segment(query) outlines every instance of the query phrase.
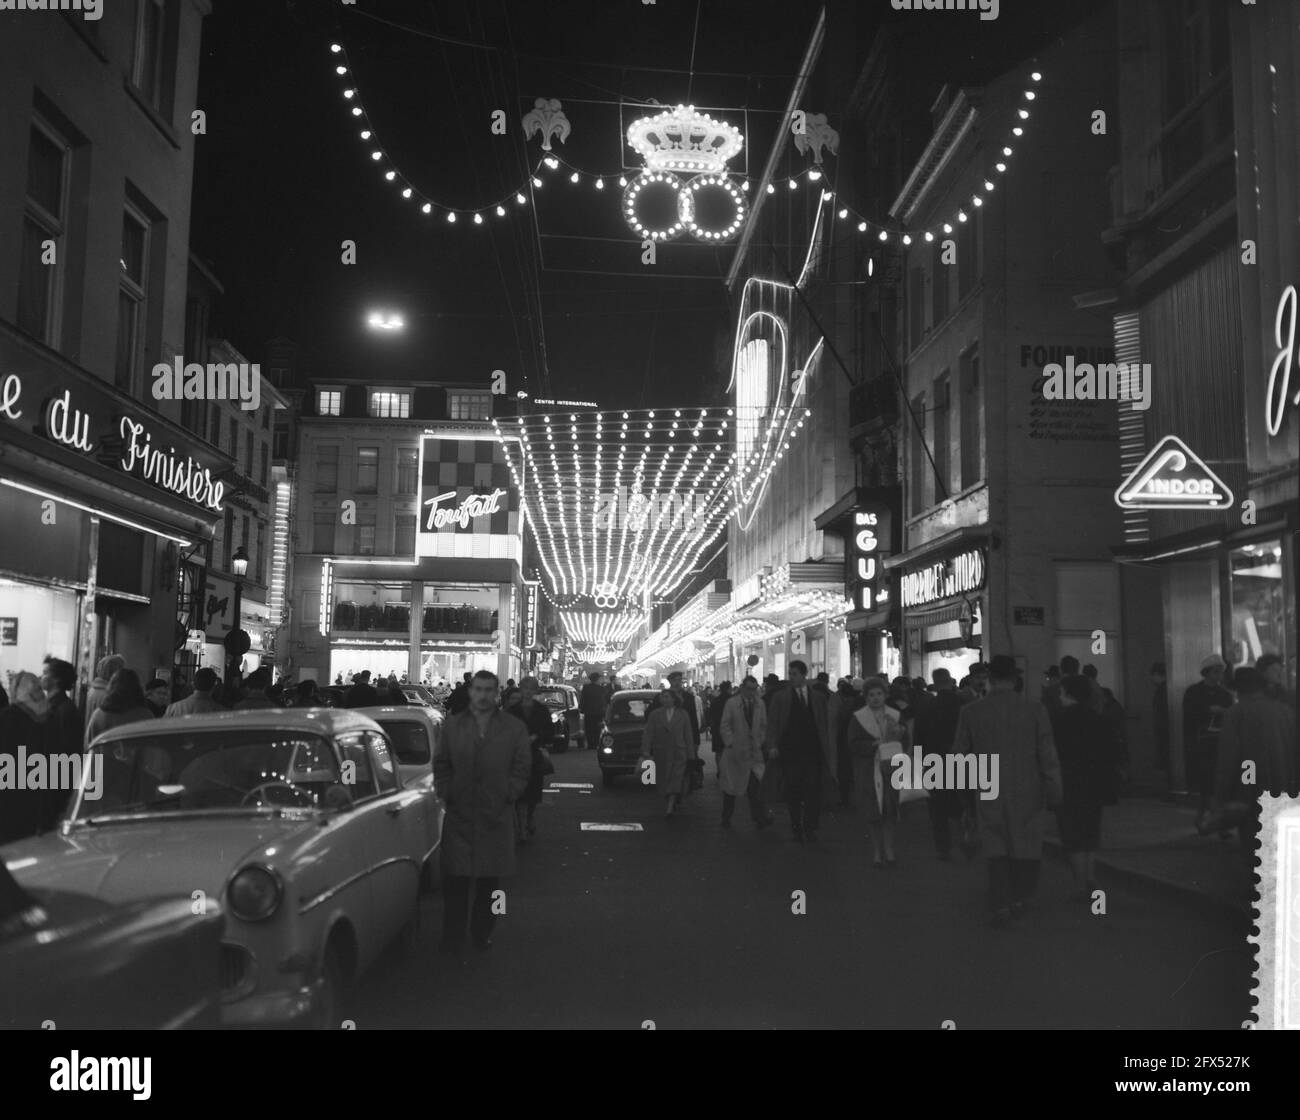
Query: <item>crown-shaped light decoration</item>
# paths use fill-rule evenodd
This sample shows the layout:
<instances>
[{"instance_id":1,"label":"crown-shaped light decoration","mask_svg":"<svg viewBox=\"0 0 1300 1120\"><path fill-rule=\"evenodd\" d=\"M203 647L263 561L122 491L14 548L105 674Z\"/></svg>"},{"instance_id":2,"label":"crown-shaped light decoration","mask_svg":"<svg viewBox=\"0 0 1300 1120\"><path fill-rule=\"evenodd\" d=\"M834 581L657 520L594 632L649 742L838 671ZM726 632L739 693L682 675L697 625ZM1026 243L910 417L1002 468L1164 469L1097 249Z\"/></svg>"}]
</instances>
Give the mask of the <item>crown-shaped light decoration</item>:
<instances>
[{"instance_id":1,"label":"crown-shaped light decoration","mask_svg":"<svg viewBox=\"0 0 1300 1120\"><path fill-rule=\"evenodd\" d=\"M743 146L743 136L739 128L697 111L693 106L679 106L654 116L638 119L628 129L628 143L644 157L647 167L654 170L691 173L702 172L720 173L725 171L726 163L739 153Z\"/></svg>"}]
</instances>

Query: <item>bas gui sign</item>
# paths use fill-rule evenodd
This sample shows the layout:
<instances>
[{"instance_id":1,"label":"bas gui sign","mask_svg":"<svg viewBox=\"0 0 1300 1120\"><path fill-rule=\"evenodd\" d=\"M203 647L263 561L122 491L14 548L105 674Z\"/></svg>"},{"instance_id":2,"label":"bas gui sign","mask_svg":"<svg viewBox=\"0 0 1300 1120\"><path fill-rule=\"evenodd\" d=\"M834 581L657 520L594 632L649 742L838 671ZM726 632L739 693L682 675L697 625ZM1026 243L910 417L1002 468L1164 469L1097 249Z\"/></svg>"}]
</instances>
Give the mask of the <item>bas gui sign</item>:
<instances>
[{"instance_id":1,"label":"bas gui sign","mask_svg":"<svg viewBox=\"0 0 1300 1120\"><path fill-rule=\"evenodd\" d=\"M0 418L66 449L87 456L213 512L223 511L224 484L213 478L211 466L205 466L189 447L176 448L174 436L154 424L146 414L131 412L112 395L88 385L56 366L29 377L16 373L0 374Z\"/></svg>"}]
</instances>

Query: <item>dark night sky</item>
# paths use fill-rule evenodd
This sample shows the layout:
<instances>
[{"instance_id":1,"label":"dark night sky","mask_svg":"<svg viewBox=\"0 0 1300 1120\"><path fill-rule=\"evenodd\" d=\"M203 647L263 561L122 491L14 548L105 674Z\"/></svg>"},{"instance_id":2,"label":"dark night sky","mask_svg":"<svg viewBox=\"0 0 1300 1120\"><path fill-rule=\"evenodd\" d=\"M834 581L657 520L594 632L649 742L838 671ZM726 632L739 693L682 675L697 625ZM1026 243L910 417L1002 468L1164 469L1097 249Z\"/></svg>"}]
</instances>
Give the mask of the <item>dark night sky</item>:
<instances>
[{"instance_id":1,"label":"dark night sky","mask_svg":"<svg viewBox=\"0 0 1300 1120\"><path fill-rule=\"evenodd\" d=\"M538 212L488 218L483 228L424 216L375 170L342 95L329 42L344 44L377 136L409 179L436 200L467 207L498 197L522 180L540 153L537 137L525 146L519 120L537 95L562 99L573 135L555 150L578 166L604 172L640 158L623 144L622 98L727 107L754 147L731 164L759 176L777 113L782 108L816 12L815 3L789 0L703 0L695 49L695 75L627 70L635 65L688 70L696 0L613 0L564 4L499 0L359 0L362 13L329 0L218 0L205 26L199 104L209 112L209 135L200 140L195 172L194 249L214 268L226 291L217 327L254 359L273 334L286 333L311 349L318 369L345 376L424 377L488 381L492 369L506 369L512 387L542 393L537 364L543 337L552 394L632 408L703 400L729 323L722 278L733 250L728 246L661 245L657 268L641 266L639 243L620 217L618 183L601 193L554 171L538 195ZM366 331L364 313L377 305L404 311L409 327L401 338ZM418 30L505 48L485 50L436 41ZM341 264L340 241L357 241L358 264ZM490 113L505 109L509 133L492 136ZM736 77L705 76L702 71L736 72ZM543 331L535 323L539 289Z\"/></svg>"},{"instance_id":2,"label":"dark night sky","mask_svg":"<svg viewBox=\"0 0 1300 1120\"><path fill-rule=\"evenodd\" d=\"M757 181L818 8L817 0L560 0L320 0L217 0L204 29L199 105L207 110L209 132L197 145L192 246L213 267L227 292L215 327L256 361L273 335L285 333L310 349L318 373L397 381L411 377L489 382L492 369L507 370L511 391L595 400L609 408L704 403L721 390L720 365L729 358L731 324L723 278L733 249L681 240L660 247L657 267L641 265L639 242L621 218L617 182L601 193L553 171L526 212L473 224L426 217L376 170L345 100L329 43L344 45L376 136L408 178L428 196L452 206L473 207L512 191L540 155L538 138L525 144L519 119L539 95L562 100L573 134L555 150L580 167L604 173L640 159L625 143L625 99L721 109L746 131L746 150L730 166ZM854 58L863 60L879 18L929 20L955 40L963 79L1013 61L1026 40L1042 38L1046 27L1082 17L1098 0L1069 5L1004 0L999 21L983 23L972 13L892 13L886 0L845 0L844 12L856 22ZM402 336L368 332L364 314L378 306L402 311L409 326ZM508 135L491 135L490 113L505 109ZM340 242L357 241L358 264L341 264ZM804 159L789 152L783 171L801 169ZM543 342L550 393L540 374Z\"/></svg>"}]
</instances>

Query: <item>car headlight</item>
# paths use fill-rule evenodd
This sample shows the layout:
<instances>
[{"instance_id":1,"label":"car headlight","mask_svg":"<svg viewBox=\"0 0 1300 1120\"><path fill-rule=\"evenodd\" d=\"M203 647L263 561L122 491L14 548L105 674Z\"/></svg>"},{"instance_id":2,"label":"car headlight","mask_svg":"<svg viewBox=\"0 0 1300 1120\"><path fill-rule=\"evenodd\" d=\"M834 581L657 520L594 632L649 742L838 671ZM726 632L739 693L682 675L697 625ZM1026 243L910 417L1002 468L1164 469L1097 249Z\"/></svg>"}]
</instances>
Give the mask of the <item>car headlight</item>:
<instances>
[{"instance_id":1,"label":"car headlight","mask_svg":"<svg viewBox=\"0 0 1300 1120\"><path fill-rule=\"evenodd\" d=\"M238 918L245 921L261 921L269 918L277 911L283 896L283 885L279 876L268 868L260 866L249 866L239 871L230 882L227 891L227 902L232 913Z\"/></svg>"}]
</instances>

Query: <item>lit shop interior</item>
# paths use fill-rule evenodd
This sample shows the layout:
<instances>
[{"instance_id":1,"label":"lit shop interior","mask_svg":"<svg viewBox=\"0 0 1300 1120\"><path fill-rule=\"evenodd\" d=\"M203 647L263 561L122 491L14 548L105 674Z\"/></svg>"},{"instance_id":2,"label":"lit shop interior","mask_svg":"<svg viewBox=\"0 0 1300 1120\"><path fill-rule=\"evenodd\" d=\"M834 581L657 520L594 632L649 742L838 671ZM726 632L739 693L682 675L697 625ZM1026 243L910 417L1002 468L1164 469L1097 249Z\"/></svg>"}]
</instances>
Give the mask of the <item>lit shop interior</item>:
<instances>
[{"instance_id":1,"label":"lit shop interior","mask_svg":"<svg viewBox=\"0 0 1300 1120\"><path fill-rule=\"evenodd\" d=\"M441 680L457 682L465 671L496 670L497 656L493 638L498 629L499 585L395 582L335 582L331 612L329 681L348 681L353 674L366 669L377 675L394 674L400 678L409 672L409 653L412 642L412 600L414 589L419 588L420 663L422 679L435 683Z\"/></svg>"}]
</instances>

